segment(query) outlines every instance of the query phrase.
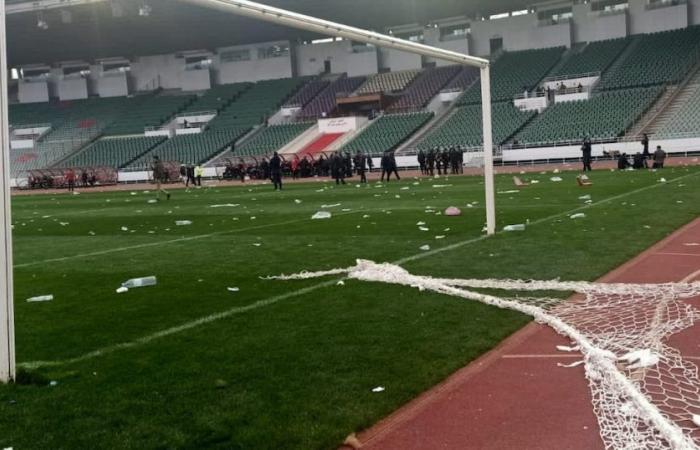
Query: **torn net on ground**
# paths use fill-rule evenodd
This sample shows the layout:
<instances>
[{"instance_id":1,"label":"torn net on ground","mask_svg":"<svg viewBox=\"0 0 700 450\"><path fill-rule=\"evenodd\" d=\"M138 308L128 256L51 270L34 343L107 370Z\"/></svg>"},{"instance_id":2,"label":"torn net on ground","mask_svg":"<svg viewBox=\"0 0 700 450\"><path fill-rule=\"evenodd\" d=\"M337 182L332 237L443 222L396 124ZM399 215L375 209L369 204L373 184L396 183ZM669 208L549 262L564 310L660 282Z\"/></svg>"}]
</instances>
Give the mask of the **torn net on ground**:
<instances>
[{"instance_id":1,"label":"torn net on ground","mask_svg":"<svg viewBox=\"0 0 700 450\"><path fill-rule=\"evenodd\" d=\"M524 313L572 340L572 347L559 349L580 351L592 394L593 406L599 422L601 436L607 448L624 449L700 448L700 383L697 366L683 359L679 351L664 344L670 336L692 326L700 317L700 312L682 300L700 295L700 283L632 284L544 281L445 279L413 275L399 266L358 260L357 265L346 269L270 277L279 280L308 279L331 275L345 275L351 279L404 285L458 297ZM548 291L576 292L575 296L569 301L549 297L515 296L514 292L539 292L544 294ZM498 297L466 289L494 289L511 292L508 297Z\"/></svg>"}]
</instances>

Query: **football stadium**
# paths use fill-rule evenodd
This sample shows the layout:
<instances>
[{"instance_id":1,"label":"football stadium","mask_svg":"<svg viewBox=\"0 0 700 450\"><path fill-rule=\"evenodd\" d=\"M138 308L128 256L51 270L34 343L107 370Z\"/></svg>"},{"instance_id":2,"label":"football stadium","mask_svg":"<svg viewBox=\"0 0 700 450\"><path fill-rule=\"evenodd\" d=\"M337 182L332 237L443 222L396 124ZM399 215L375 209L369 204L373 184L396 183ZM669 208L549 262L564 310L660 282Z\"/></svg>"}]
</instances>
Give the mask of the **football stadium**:
<instances>
[{"instance_id":1,"label":"football stadium","mask_svg":"<svg viewBox=\"0 0 700 450\"><path fill-rule=\"evenodd\" d=\"M700 0L108 0L4 0L0 5L0 117L2 211L0 251L0 449L326 449L425 450L700 449Z\"/></svg>"}]
</instances>

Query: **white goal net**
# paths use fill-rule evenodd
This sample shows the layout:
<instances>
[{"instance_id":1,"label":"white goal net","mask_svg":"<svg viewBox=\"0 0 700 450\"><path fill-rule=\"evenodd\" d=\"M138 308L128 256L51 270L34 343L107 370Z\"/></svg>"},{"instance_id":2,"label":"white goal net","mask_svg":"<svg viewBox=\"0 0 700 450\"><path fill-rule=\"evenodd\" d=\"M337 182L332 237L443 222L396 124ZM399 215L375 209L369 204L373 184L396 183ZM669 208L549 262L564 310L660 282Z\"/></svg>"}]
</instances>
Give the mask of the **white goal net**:
<instances>
[{"instance_id":1,"label":"white goal net","mask_svg":"<svg viewBox=\"0 0 700 450\"><path fill-rule=\"evenodd\" d=\"M700 283L633 284L545 281L445 279L413 275L399 266L358 260L357 265L345 269L271 277L280 280L305 279L331 275L344 275L352 279L409 286L521 312L550 327L571 340L571 346L559 347L559 351L579 351L583 359L574 365L583 364L592 395L594 411L598 418L601 436L607 449L700 449L700 382L697 365L683 359L680 352L666 344L670 336L692 326L700 317L700 312L684 300L700 295ZM546 296L548 291L575 292L574 297L567 301ZM503 290L504 296L486 295L473 289Z\"/></svg>"}]
</instances>

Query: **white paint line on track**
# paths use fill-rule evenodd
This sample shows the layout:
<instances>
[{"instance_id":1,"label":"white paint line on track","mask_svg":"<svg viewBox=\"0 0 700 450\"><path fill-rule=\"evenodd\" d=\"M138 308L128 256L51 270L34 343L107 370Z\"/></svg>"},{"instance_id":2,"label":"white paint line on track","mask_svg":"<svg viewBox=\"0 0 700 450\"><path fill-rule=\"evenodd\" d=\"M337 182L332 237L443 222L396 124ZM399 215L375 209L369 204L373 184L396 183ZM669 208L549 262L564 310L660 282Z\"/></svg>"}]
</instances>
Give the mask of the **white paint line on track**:
<instances>
[{"instance_id":1,"label":"white paint line on track","mask_svg":"<svg viewBox=\"0 0 700 450\"><path fill-rule=\"evenodd\" d=\"M581 359L582 355L579 353L575 354L518 354L502 355L501 359L547 359L570 358L574 358Z\"/></svg>"},{"instance_id":2,"label":"white paint line on track","mask_svg":"<svg viewBox=\"0 0 700 450\"><path fill-rule=\"evenodd\" d=\"M261 300L246 306L232 308L228 310L210 315L130 341L109 346L69 359L52 361L37 361L18 363L17 366L31 369L43 367L55 367L85 361L121 350L132 348L147 344L158 339L176 334L217 321L272 305L284 300L306 294L322 288L335 285L339 280L344 278L340 278L315 284L295 291ZM542 223L586 209L594 208L601 205L664 185L674 183L698 174L699 172L682 176L663 184L658 183L617 195L597 202L543 218L530 223L530 227ZM489 237L484 235L457 243L397 260L393 265L423 259L443 252L452 250L487 239ZM199 239L216 235L235 232L235 230L190 237L185 240ZM310 219L299 219L290 223L302 222ZM164 242L178 242L184 239ZM124 251L119 248L112 251ZM283 224L283 223L269 225L274 226ZM364 212L358 210L351 213ZM161 245L156 243L147 245Z\"/></svg>"},{"instance_id":3,"label":"white paint line on track","mask_svg":"<svg viewBox=\"0 0 700 450\"><path fill-rule=\"evenodd\" d=\"M659 253L655 253L655 255L670 256L683 256L696 257L700 257L700 254L687 253L677 252L657 252Z\"/></svg>"}]
</instances>

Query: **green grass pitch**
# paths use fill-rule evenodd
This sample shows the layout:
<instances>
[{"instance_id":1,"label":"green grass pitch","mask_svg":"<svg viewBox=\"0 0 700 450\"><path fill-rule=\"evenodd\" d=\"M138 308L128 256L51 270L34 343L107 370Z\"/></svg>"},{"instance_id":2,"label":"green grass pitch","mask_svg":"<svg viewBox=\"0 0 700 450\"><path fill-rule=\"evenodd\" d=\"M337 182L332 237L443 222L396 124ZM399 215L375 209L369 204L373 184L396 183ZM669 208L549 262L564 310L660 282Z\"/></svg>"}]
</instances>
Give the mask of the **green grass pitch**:
<instances>
[{"instance_id":1,"label":"green grass pitch","mask_svg":"<svg viewBox=\"0 0 700 450\"><path fill-rule=\"evenodd\" d=\"M507 277L590 281L612 269L700 214L700 169L678 168L657 172L594 172L592 189L577 188L573 173L562 173L563 182L550 182L551 173L522 176L540 182L515 193L497 194L498 226L529 222L527 230L481 239L484 218L482 178L407 179L386 185L336 187L324 182L289 185L280 193L267 186L237 186L173 192L172 200L148 204L154 194L122 192L43 195L13 198L17 357L28 383L0 387L0 448L84 449L217 448L237 449L334 448L350 433L369 426L486 351L530 320L518 314L412 289L349 281L339 287L336 279L287 282L263 280L266 275L351 266L356 258L400 262L414 273L454 277ZM128 278L156 274L158 285L118 295L114 290ZM309 220L324 205L334 205L331 220ZM497 192L514 190L510 176L498 176ZM452 204L464 210L460 218L435 214ZM52 303L26 303L28 297L53 293ZM177 227L175 220L192 220L192 226ZM590 193L594 202L588 206L579 197ZM585 219L569 219L573 212L585 212ZM371 393L375 386L385 386L384 393ZM421 220L430 231L418 230Z\"/></svg>"}]
</instances>

